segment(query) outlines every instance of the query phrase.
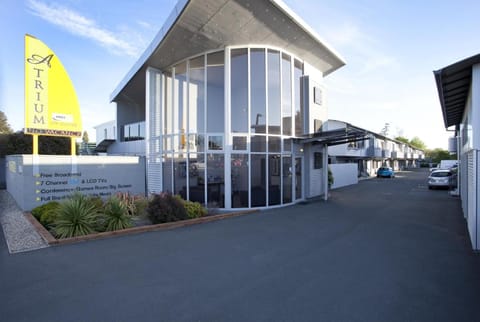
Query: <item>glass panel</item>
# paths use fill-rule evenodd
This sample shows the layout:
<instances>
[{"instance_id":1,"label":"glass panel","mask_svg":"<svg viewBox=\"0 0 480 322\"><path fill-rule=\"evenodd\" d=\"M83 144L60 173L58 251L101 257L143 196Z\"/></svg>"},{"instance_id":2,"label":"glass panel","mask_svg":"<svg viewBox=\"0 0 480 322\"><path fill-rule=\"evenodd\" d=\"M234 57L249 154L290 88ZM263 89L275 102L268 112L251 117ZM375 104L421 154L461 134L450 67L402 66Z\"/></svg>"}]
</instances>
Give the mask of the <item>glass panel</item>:
<instances>
[{"instance_id":1,"label":"glass panel","mask_svg":"<svg viewBox=\"0 0 480 322\"><path fill-rule=\"evenodd\" d=\"M255 137L255 135L251 137L251 152L265 152L266 150L266 136L256 135Z\"/></svg>"},{"instance_id":2,"label":"glass panel","mask_svg":"<svg viewBox=\"0 0 480 322\"><path fill-rule=\"evenodd\" d=\"M204 83L205 69L205 60L203 55L199 57L191 60L189 68L189 102L190 106L189 113L189 133L201 133L205 132L205 105L205 87Z\"/></svg>"},{"instance_id":3,"label":"glass panel","mask_svg":"<svg viewBox=\"0 0 480 322\"><path fill-rule=\"evenodd\" d=\"M251 158L251 207L257 207L266 206L266 171L265 154L257 155L252 153Z\"/></svg>"},{"instance_id":4,"label":"glass panel","mask_svg":"<svg viewBox=\"0 0 480 322\"><path fill-rule=\"evenodd\" d=\"M216 53L210 54L207 57L207 132L224 132L224 55L224 51Z\"/></svg>"},{"instance_id":5,"label":"glass panel","mask_svg":"<svg viewBox=\"0 0 480 322\"><path fill-rule=\"evenodd\" d=\"M280 196L281 192L280 188L281 180L280 174L281 172L281 159L280 155L269 155L269 178L268 183L269 181L269 205L276 205L280 204Z\"/></svg>"},{"instance_id":6,"label":"glass panel","mask_svg":"<svg viewBox=\"0 0 480 322\"><path fill-rule=\"evenodd\" d=\"M266 81L265 74L265 49L251 49L250 54L250 73L251 95L251 111L250 118L252 133L266 133L266 89L265 85Z\"/></svg>"},{"instance_id":7,"label":"glass panel","mask_svg":"<svg viewBox=\"0 0 480 322\"><path fill-rule=\"evenodd\" d=\"M283 203L291 203L292 201L292 160L291 156L285 156L282 158L283 162Z\"/></svg>"},{"instance_id":8,"label":"glass panel","mask_svg":"<svg viewBox=\"0 0 480 322\"><path fill-rule=\"evenodd\" d=\"M302 158L295 158L295 197L297 200L302 198Z\"/></svg>"},{"instance_id":9,"label":"glass panel","mask_svg":"<svg viewBox=\"0 0 480 322\"><path fill-rule=\"evenodd\" d=\"M172 143L172 137L170 136L164 136L163 139L163 149L166 151L171 151L173 150Z\"/></svg>"},{"instance_id":10,"label":"glass panel","mask_svg":"<svg viewBox=\"0 0 480 322\"><path fill-rule=\"evenodd\" d=\"M175 99L174 120L174 129L175 133L186 133L186 107L187 97L186 74L186 61L174 67L175 69L174 95ZM184 148L185 146L181 147Z\"/></svg>"},{"instance_id":11,"label":"glass panel","mask_svg":"<svg viewBox=\"0 0 480 322\"><path fill-rule=\"evenodd\" d=\"M211 150L223 150L223 136L208 136L208 149Z\"/></svg>"},{"instance_id":12,"label":"glass panel","mask_svg":"<svg viewBox=\"0 0 480 322\"><path fill-rule=\"evenodd\" d=\"M249 185L248 180L248 154L231 154L231 174L232 196L232 208L239 208L248 207L248 189Z\"/></svg>"},{"instance_id":13,"label":"glass panel","mask_svg":"<svg viewBox=\"0 0 480 322\"><path fill-rule=\"evenodd\" d=\"M287 55L282 53L282 111L283 133L285 135L292 135L292 102L291 104L292 93L291 84L292 86L291 77L291 58Z\"/></svg>"},{"instance_id":14,"label":"glass panel","mask_svg":"<svg viewBox=\"0 0 480 322\"><path fill-rule=\"evenodd\" d=\"M280 55L278 51L268 50L268 134L280 134L281 119L280 92L281 94L280 85Z\"/></svg>"},{"instance_id":15,"label":"glass panel","mask_svg":"<svg viewBox=\"0 0 480 322\"><path fill-rule=\"evenodd\" d=\"M202 203L200 204L205 205L205 153L190 153L189 164L189 200L192 201Z\"/></svg>"},{"instance_id":16,"label":"glass panel","mask_svg":"<svg viewBox=\"0 0 480 322\"><path fill-rule=\"evenodd\" d=\"M168 192L173 192L172 180L173 178L173 170L172 159L171 154L165 154L163 157L162 167L163 181L163 191Z\"/></svg>"},{"instance_id":17,"label":"glass panel","mask_svg":"<svg viewBox=\"0 0 480 322\"><path fill-rule=\"evenodd\" d=\"M187 179L186 164L186 158L182 157L175 153L173 162L174 170L174 194L180 195L183 199L186 199L186 183Z\"/></svg>"},{"instance_id":18,"label":"glass panel","mask_svg":"<svg viewBox=\"0 0 480 322\"><path fill-rule=\"evenodd\" d=\"M303 64L299 61L295 59L294 66L294 93L295 125L295 135L298 136L302 135L304 133L303 122L303 107L301 101L301 78L303 74Z\"/></svg>"},{"instance_id":19,"label":"glass panel","mask_svg":"<svg viewBox=\"0 0 480 322\"><path fill-rule=\"evenodd\" d=\"M268 139L268 152L281 152L281 138L279 137L269 136Z\"/></svg>"},{"instance_id":20,"label":"glass panel","mask_svg":"<svg viewBox=\"0 0 480 322\"><path fill-rule=\"evenodd\" d=\"M247 49L232 49L231 52L231 126L232 132L248 132L248 72Z\"/></svg>"},{"instance_id":21,"label":"glass panel","mask_svg":"<svg viewBox=\"0 0 480 322\"><path fill-rule=\"evenodd\" d=\"M172 75L171 71L167 71L163 74L165 75L165 84L164 82L165 90L165 95L164 100L165 98L164 121L164 134L173 134L173 111L172 88Z\"/></svg>"},{"instance_id":22,"label":"glass panel","mask_svg":"<svg viewBox=\"0 0 480 322\"><path fill-rule=\"evenodd\" d=\"M245 136L233 136L232 139L233 145L232 149L235 150L247 150L247 137Z\"/></svg>"},{"instance_id":23,"label":"glass panel","mask_svg":"<svg viewBox=\"0 0 480 322\"><path fill-rule=\"evenodd\" d=\"M284 146L283 151L286 153L291 153L292 145L292 139L286 139L282 142L284 142Z\"/></svg>"},{"instance_id":24,"label":"glass panel","mask_svg":"<svg viewBox=\"0 0 480 322\"><path fill-rule=\"evenodd\" d=\"M217 207L224 208L224 154L208 154L207 167L207 199L208 207Z\"/></svg>"}]
</instances>

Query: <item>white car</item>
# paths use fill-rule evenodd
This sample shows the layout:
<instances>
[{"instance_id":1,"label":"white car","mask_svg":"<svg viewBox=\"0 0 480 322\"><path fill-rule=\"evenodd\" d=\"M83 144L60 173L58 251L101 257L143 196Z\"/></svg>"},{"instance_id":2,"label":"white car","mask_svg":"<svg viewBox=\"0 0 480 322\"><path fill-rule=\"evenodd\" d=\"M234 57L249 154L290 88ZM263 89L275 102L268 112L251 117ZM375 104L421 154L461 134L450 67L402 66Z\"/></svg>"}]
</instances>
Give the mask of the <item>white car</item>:
<instances>
[{"instance_id":1,"label":"white car","mask_svg":"<svg viewBox=\"0 0 480 322\"><path fill-rule=\"evenodd\" d=\"M448 169L438 169L440 170L435 170L431 172L428 178L428 185L429 189L432 189L438 187L448 188L452 185L452 181L453 175L452 171Z\"/></svg>"}]
</instances>

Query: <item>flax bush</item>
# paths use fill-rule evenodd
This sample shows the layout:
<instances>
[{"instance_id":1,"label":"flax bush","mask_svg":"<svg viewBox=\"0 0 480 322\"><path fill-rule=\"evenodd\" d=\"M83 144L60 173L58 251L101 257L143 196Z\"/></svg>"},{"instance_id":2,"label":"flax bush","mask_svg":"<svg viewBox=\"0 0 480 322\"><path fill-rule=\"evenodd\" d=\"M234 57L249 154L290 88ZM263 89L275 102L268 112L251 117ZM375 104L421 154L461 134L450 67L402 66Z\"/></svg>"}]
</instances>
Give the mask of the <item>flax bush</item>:
<instances>
[{"instance_id":1,"label":"flax bush","mask_svg":"<svg viewBox=\"0 0 480 322\"><path fill-rule=\"evenodd\" d=\"M105 203L103 216L104 226L106 231L113 231L121 229L132 227L132 221L129 215L128 210L124 203L116 197L112 197Z\"/></svg>"},{"instance_id":2,"label":"flax bush","mask_svg":"<svg viewBox=\"0 0 480 322\"><path fill-rule=\"evenodd\" d=\"M59 238L64 238L80 236L94 233L97 225L98 215L98 209L91 199L78 193L76 193L70 198L63 201L59 206L56 212L56 218L53 224L53 228L55 235Z\"/></svg>"}]
</instances>

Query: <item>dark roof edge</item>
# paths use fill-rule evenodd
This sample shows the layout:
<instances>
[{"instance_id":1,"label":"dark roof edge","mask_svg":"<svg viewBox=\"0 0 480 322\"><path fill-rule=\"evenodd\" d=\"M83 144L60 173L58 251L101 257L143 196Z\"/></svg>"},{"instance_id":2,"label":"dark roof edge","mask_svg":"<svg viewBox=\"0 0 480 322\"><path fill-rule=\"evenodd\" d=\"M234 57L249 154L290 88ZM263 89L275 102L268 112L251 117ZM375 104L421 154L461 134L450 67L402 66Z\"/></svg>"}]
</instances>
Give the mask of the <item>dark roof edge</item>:
<instances>
[{"instance_id":1,"label":"dark roof edge","mask_svg":"<svg viewBox=\"0 0 480 322\"><path fill-rule=\"evenodd\" d=\"M444 120L444 124L446 128L457 124L452 124L448 118L447 109L444 98L444 94L443 86L444 76L446 77L450 74L462 69L466 68L470 68L474 65L480 63L480 54L475 55L471 56L456 62L433 72L437 86L437 89L442 110Z\"/></svg>"}]
</instances>

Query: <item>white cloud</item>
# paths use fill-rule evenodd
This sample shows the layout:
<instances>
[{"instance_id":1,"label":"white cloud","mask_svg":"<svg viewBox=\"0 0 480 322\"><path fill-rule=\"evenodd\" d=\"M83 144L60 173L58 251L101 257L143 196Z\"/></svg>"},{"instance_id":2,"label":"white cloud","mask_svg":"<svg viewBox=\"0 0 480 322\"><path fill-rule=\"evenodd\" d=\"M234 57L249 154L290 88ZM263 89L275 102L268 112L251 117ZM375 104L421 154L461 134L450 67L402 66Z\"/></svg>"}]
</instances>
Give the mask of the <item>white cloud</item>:
<instances>
[{"instance_id":1,"label":"white cloud","mask_svg":"<svg viewBox=\"0 0 480 322\"><path fill-rule=\"evenodd\" d=\"M133 44L118 37L115 33L101 27L94 21L68 8L57 5L48 5L37 0L29 0L28 5L32 14L62 28L75 35L90 39L94 41L100 45L117 54L124 54L129 56L136 57L139 55L141 49Z\"/></svg>"},{"instance_id":2,"label":"white cloud","mask_svg":"<svg viewBox=\"0 0 480 322\"><path fill-rule=\"evenodd\" d=\"M327 31L328 39L332 39L333 43L340 48L346 48L341 51L350 52L350 56L355 61L355 65L359 67L359 74L367 74L389 66L393 66L396 65L396 60L393 56L386 53L380 47L379 41L376 40L372 35L361 29L358 25L351 21L345 22L334 29Z\"/></svg>"}]
</instances>

